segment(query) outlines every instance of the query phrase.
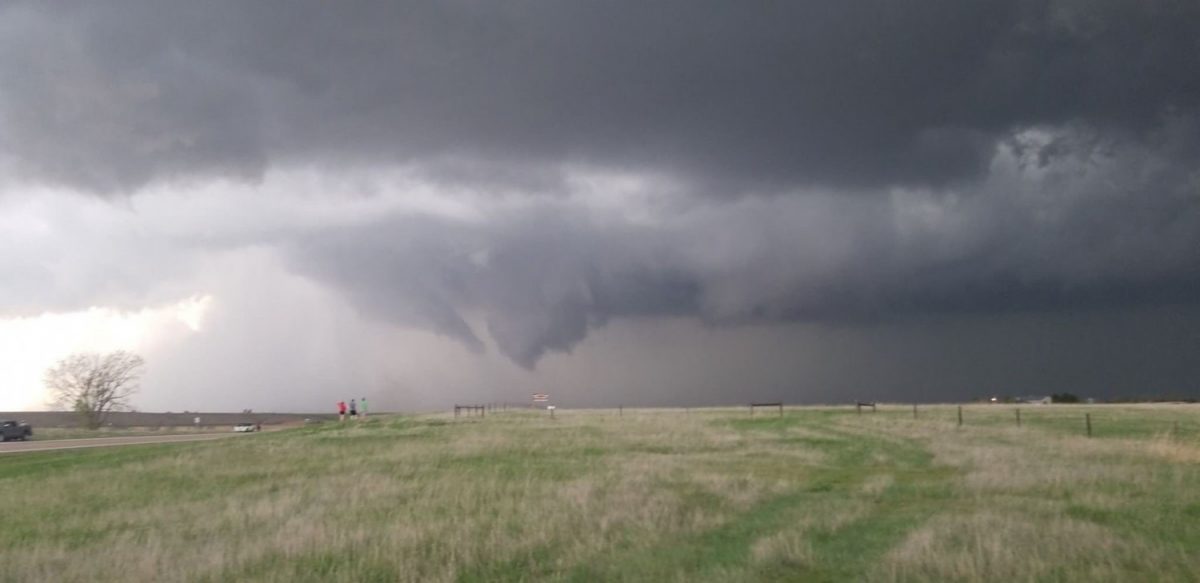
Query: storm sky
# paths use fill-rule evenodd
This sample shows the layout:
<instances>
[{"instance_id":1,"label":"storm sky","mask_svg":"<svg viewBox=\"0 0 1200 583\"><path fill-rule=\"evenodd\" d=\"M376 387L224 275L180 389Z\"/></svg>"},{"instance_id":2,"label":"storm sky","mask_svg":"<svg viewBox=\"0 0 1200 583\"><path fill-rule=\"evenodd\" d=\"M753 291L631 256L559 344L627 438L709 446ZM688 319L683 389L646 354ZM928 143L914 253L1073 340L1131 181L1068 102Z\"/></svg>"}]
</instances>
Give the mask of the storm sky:
<instances>
[{"instance_id":1,"label":"storm sky","mask_svg":"<svg viewBox=\"0 0 1200 583\"><path fill-rule=\"evenodd\" d=\"M120 0L106 2L0 2L0 409L45 407L39 371L72 351L129 348L147 357L147 373L135 405L144 410L327 410L338 400L367 396L382 409L431 409L457 402L524 401L531 392L548 392L560 406L737 404L766 399L794 402L935 401L1067 391L1100 398L1141 395L1200 396L1200 4L1192 0L951 0L824 2L587 1L287 2Z\"/></svg>"}]
</instances>

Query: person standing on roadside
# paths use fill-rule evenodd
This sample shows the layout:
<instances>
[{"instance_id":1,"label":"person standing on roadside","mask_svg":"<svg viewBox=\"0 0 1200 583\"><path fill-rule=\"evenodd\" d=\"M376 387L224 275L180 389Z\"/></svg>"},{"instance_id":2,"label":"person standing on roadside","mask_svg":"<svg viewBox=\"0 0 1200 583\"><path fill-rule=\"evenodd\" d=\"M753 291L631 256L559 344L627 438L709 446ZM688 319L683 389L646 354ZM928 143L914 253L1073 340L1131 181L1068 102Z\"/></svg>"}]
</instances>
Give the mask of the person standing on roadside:
<instances>
[{"instance_id":1,"label":"person standing on roadside","mask_svg":"<svg viewBox=\"0 0 1200 583\"><path fill-rule=\"evenodd\" d=\"M344 401L339 401L337 404L339 419L340 422L344 422L347 408Z\"/></svg>"},{"instance_id":2,"label":"person standing on roadside","mask_svg":"<svg viewBox=\"0 0 1200 583\"><path fill-rule=\"evenodd\" d=\"M366 397L362 397L359 402L359 407L361 411L363 420L367 417L368 411L368 402Z\"/></svg>"},{"instance_id":3,"label":"person standing on roadside","mask_svg":"<svg viewBox=\"0 0 1200 583\"><path fill-rule=\"evenodd\" d=\"M357 407L355 399L350 400L350 416L352 420L357 420Z\"/></svg>"}]
</instances>

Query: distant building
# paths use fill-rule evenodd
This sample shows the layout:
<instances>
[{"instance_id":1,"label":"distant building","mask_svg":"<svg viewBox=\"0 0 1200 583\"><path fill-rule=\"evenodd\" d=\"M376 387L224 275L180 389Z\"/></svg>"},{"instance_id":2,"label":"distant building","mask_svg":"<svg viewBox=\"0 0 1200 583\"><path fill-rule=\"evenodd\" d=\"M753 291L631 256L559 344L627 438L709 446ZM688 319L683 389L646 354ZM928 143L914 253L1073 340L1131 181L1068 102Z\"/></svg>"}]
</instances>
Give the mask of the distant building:
<instances>
[{"instance_id":1,"label":"distant building","mask_svg":"<svg viewBox=\"0 0 1200 583\"><path fill-rule=\"evenodd\" d=\"M1021 403L1036 404L1049 404L1053 401L1050 396L1026 396L1017 398L1017 402Z\"/></svg>"}]
</instances>

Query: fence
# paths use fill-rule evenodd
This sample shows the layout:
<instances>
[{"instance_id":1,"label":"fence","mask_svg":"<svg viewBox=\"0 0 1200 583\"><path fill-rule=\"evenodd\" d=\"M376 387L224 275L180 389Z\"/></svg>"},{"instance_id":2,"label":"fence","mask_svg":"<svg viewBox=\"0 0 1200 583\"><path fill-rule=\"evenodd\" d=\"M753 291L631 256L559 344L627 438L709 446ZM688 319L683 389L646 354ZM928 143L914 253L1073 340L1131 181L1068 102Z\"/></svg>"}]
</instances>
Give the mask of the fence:
<instances>
[{"instance_id":1,"label":"fence","mask_svg":"<svg viewBox=\"0 0 1200 583\"><path fill-rule=\"evenodd\" d=\"M1143 420L1137 421L1123 420L1119 417L1097 419L1093 414L1098 411L1068 411L1073 405L1065 405L1052 411L1035 406L1041 414L1028 414L1027 408L1013 407L1009 421L1003 422L1001 413L1009 409L1003 406L985 404L969 407L958 405L954 407L954 421L958 428L973 426L994 426L1010 423L1021 429L1030 424L1043 427L1074 428L1069 430L1091 438L1098 433L1100 423L1106 423L1109 428L1106 433L1110 436L1116 435L1142 436L1166 434L1177 437L1182 434L1179 420L1166 419L1153 422ZM918 404L911 404L911 415L914 420L921 416ZM945 405L938 408L944 410Z\"/></svg>"},{"instance_id":2,"label":"fence","mask_svg":"<svg viewBox=\"0 0 1200 583\"><path fill-rule=\"evenodd\" d=\"M751 416L753 416L756 408L769 407L778 408L778 414L781 418L783 415L783 406L782 402L777 402L773 403L752 403L749 405L750 411Z\"/></svg>"},{"instance_id":3,"label":"fence","mask_svg":"<svg viewBox=\"0 0 1200 583\"><path fill-rule=\"evenodd\" d=\"M1046 427L1048 423L1059 423L1061 428L1073 426L1079 428L1070 431L1077 431L1090 438L1097 434L1097 423L1109 423L1106 434L1111 436L1115 433L1130 434L1130 430L1118 420L1095 419L1091 411L1075 411L1078 417L1065 415L1067 405L1055 410L1053 415L1025 415L1023 407L1014 407L1008 422L1020 429L1030 424ZM1002 425L1001 416L993 414L1003 412L1007 407L1000 405L981 404L965 408L961 405L949 407L945 405L935 406L933 415L918 404L914 403L909 405L897 404L882 406L893 413L911 408L911 419L946 419L946 410L950 409L953 415L951 419L960 429L972 426L989 426ZM472 416L485 417L488 412L509 410L510 403L489 403L485 404L454 404L454 416ZM1181 428L1180 421L1166 420L1162 430L1154 430L1145 426L1133 431L1132 435L1141 434L1160 435L1164 433L1177 437L1184 433L1199 434L1200 430L1185 427ZM750 416L754 416L762 408L774 408L778 417L784 417L784 402L753 402L746 405ZM854 403L855 413L860 417L864 409L869 408L873 414L880 412L880 403L859 401ZM617 416L624 416L624 405L617 405ZM976 414L984 411L990 412L982 422ZM690 416L692 407L683 407L683 413ZM1070 421L1071 416L1077 421ZM552 409L550 415L555 416Z\"/></svg>"},{"instance_id":4,"label":"fence","mask_svg":"<svg viewBox=\"0 0 1200 583\"><path fill-rule=\"evenodd\" d=\"M454 416L459 418L460 412L464 412L469 416L473 414L478 414L479 417L486 417L486 407L483 405L460 405L456 404L454 407Z\"/></svg>"}]
</instances>

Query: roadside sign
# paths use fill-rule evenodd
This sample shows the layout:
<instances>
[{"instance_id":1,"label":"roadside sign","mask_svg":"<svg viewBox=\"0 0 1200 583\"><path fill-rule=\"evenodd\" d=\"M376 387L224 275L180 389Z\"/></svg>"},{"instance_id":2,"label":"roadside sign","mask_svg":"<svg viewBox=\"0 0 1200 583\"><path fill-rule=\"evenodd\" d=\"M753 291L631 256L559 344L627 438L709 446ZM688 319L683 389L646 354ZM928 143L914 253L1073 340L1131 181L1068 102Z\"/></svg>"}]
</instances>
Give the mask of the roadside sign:
<instances>
[{"instance_id":1,"label":"roadside sign","mask_svg":"<svg viewBox=\"0 0 1200 583\"><path fill-rule=\"evenodd\" d=\"M545 402L549 400L549 395L541 393L534 393L532 397L533 402Z\"/></svg>"}]
</instances>

